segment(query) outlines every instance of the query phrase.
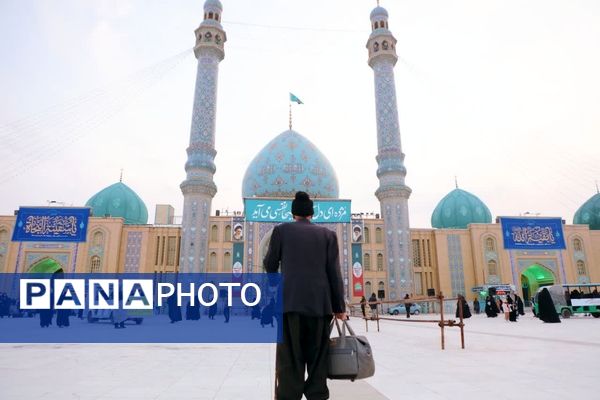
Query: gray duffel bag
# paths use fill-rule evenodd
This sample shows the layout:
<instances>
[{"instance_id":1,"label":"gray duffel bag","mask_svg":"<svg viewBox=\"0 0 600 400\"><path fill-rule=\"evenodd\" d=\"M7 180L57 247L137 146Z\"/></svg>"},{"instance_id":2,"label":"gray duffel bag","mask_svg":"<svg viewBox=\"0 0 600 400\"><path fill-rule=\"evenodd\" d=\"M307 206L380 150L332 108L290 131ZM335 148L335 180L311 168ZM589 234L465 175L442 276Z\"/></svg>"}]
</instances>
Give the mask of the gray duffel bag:
<instances>
[{"instance_id":1,"label":"gray duffel bag","mask_svg":"<svg viewBox=\"0 0 600 400\"><path fill-rule=\"evenodd\" d=\"M335 323L339 336L330 338L328 353L328 379L336 379L351 380L368 378L374 375L375 369L375 365L371 347L365 336L356 336L354 332L347 321L342 321L342 329L340 329L338 319L334 318L331 324L330 331L331 332ZM347 329L349 334L345 334Z\"/></svg>"}]
</instances>

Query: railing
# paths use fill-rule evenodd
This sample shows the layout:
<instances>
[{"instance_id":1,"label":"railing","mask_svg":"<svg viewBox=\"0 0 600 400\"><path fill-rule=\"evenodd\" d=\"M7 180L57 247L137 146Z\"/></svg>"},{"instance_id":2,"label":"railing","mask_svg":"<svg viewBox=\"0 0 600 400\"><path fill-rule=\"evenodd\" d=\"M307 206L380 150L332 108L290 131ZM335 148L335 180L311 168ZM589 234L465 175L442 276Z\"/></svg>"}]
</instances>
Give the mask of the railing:
<instances>
[{"instance_id":1,"label":"railing","mask_svg":"<svg viewBox=\"0 0 600 400\"><path fill-rule=\"evenodd\" d=\"M444 327L459 327L461 338L461 348L465 349L465 342L464 331L463 306L465 301L464 297L450 298L445 298L440 291L439 296L416 299L407 299L392 301L381 301L367 302L365 306L377 305L374 309L374 313L371 317L363 316L366 326L367 333L369 326L369 321L375 321L377 324L377 331L380 332L379 320L386 320L400 322L427 323L436 323L440 327L441 343L441 349L445 350L445 336ZM379 306L385 304L398 304L404 302L404 304L410 303L439 302L440 310L440 315L439 319L418 319L381 317L379 314ZM459 321L452 319L444 320L444 301L453 301L454 299L458 302ZM361 303L352 303L351 306L361 306Z\"/></svg>"}]
</instances>

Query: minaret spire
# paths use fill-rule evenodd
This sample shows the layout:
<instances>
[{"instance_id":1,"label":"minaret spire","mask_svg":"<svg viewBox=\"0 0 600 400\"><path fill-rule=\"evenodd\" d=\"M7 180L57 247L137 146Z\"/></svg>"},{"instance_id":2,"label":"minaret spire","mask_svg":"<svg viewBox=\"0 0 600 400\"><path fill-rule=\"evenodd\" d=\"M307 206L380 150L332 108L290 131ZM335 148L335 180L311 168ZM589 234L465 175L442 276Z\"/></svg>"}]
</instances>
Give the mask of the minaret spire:
<instances>
[{"instance_id":1,"label":"minaret spire","mask_svg":"<svg viewBox=\"0 0 600 400\"><path fill-rule=\"evenodd\" d=\"M186 178L180 185L184 198L182 225L182 239L180 251L180 272L205 272L207 263L209 221L212 200L218 190L213 179L216 168L214 161L216 153L215 146L215 134L218 72L219 64L224 59L224 44L227 39L220 22L223 8L220 0L206 0L204 6L204 19L195 31L196 43L193 51L198 60L196 82L189 145L187 149Z\"/></svg>"},{"instance_id":2,"label":"minaret spire","mask_svg":"<svg viewBox=\"0 0 600 400\"><path fill-rule=\"evenodd\" d=\"M598 180L595 181L595 182L597 193L600 193L599 185L598 184Z\"/></svg>"},{"instance_id":3,"label":"minaret spire","mask_svg":"<svg viewBox=\"0 0 600 400\"><path fill-rule=\"evenodd\" d=\"M401 298L406 294L414 294L413 273L410 253L411 245L408 210L408 199L412 191L405 183L406 170L401 145L394 74L394 67L398 58L395 48L397 41L389 30L387 11L378 5L370 14L372 32L367 43L369 56L368 63L374 72L376 115L378 151L376 159L378 164L377 175L379 179L379 187L375 194L379 200L384 223L386 260L388 272L389 299L393 300Z\"/></svg>"},{"instance_id":4,"label":"minaret spire","mask_svg":"<svg viewBox=\"0 0 600 400\"><path fill-rule=\"evenodd\" d=\"M457 177L455 174L454 178L455 182L455 188L458 189L458 186Z\"/></svg>"},{"instance_id":5,"label":"minaret spire","mask_svg":"<svg viewBox=\"0 0 600 400\"><path fill-rule=\"evenodd\" d=\"M123 168L121 168L120 171L120 175L119 182L122 183L123 177Z\"/></svg>"},{"instance_id":6,"label":"minaret spire","mask_svg":"<svg viewBox=\"0 0 600 400\"><path fill-rule=\"evenodd\" d=\"M292 105L290 100L289 105L289 130L292 130Z\"/></svg>"}]
</instances>

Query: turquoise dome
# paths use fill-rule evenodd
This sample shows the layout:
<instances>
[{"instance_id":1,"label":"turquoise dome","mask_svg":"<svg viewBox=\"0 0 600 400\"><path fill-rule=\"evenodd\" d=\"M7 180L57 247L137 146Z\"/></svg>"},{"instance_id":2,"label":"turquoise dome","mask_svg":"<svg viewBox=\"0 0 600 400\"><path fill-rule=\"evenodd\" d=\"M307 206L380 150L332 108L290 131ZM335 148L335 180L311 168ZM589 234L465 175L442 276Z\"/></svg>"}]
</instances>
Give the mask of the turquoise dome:
<instances>
[{"instance_id":1,"label":"turquoise dome","mask_svg":"<svg viewBox=\"0 0 600 400\"><path fill-rule=\"evenodd\" d=\"M98 217L102 217L106 215L113 217L120 217L124 219L126 224L146 224L148 220L148 211L142 199L130 188L121 182L119 182L105 188L89 199L86 203L87 206L92 208L92 215Z\"/></svg>"},{"instance_id":2,"label":"turquoise dome","mask_svg":"<svg viewBox=\"0 0 600 400\"><path fill-rule=\"evenodd\" d=\"M600 230L600 193L597 193L585 202L577 211L574 216L573 220L573 224L587 224L591 230Z\"/></svg>"},{"instance_id":3,"label":"turquoise dome","mask_svg":"<svg viewBox=\"0 0 600 400\"><path fill-rule=\"evenodd\" d=\"M466 191L456 188L444 197L438 204L434 210L431 219L432 227L443 229L466 229L469 223L491 223L492 217L489 209L478 197Z\"/></svg>"},{"instance_id":4,"label":"turquoise dome","mask_svg":"<svg viewBox=\"0 0 600 400\"><path fill-rule=\"evenodd\" d=\"M295 131L289 130L282 133L269 142L254 158L247 169L243 180L242 191L243 197L293 197L297 191L305 191L313 198L338 198L338 182L334 169L326 158L313 143Z\"/></svg>"}]
</instances>

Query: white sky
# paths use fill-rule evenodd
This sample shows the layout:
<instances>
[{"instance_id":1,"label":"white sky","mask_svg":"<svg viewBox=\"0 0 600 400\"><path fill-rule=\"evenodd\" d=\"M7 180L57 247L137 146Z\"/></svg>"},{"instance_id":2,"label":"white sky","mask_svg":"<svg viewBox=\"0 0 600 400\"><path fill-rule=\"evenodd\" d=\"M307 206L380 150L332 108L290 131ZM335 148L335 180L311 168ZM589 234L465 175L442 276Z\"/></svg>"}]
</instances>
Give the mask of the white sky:
<instances>
[{"instance_id":1,"label":"white sky","mask_svg":"<svg viewBox=\"0 0 600 400\"><path fill-rule=\"evenodd\" d=\"M390 14L390 28L398 40L399 61L395 70L403 150L406 154L407 184L414 190L409 202L411 227L430 227L430 215L438 201L453 188L455 174L460 187L479 196L496 216L529 212L563 217L570 223L577 208L595 193L594 180L600 178L600 2L595 0L445 1L381 0ZM9 214L20 205L46 205L49 199L82 206L95 192L117 181L124 167L124 181L144 199L153 222L155 204L171 203L179 216L184 201L178 185L184 178L196 67L194 55L174 57L194 45L194 31L203 16L203 0L25 1L0 1L0 215ZM287 91L295 93L306 104L295 107L294 128L318 146L337 170L341 197L353 199L353 212L377 211L376 140L373 74L368 65L365 44L370 31L369 14L376 1L360 0L224 0L223 24L228 36L225 58L220 67L216 143L217 151L215 180L219 190L213 202L213 209L242 210L241 185L246 166L269 140L287 128Z\"/></svg>"}]
</instances>

